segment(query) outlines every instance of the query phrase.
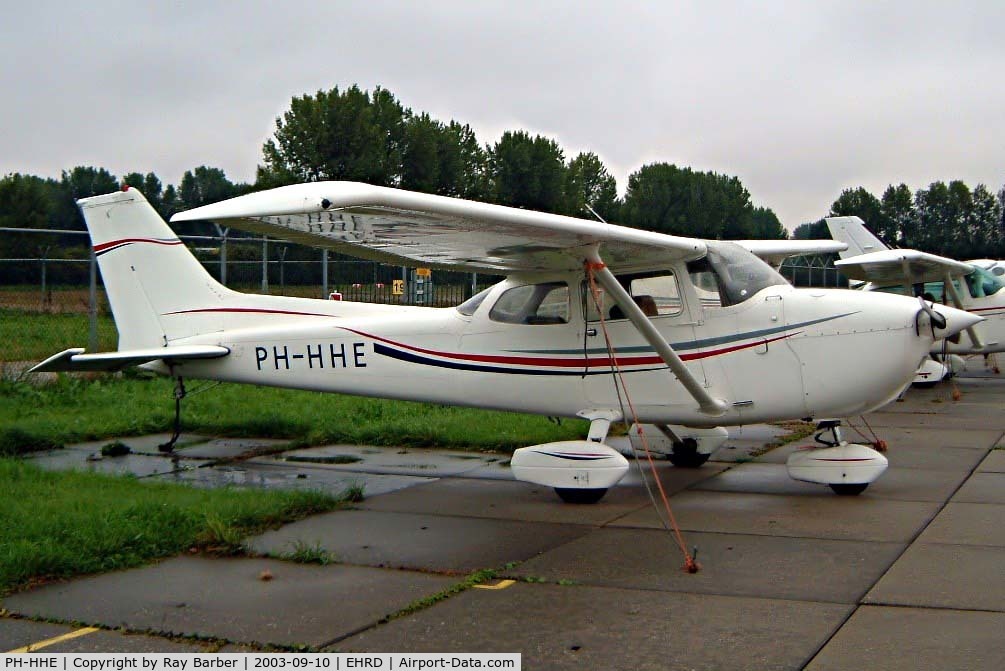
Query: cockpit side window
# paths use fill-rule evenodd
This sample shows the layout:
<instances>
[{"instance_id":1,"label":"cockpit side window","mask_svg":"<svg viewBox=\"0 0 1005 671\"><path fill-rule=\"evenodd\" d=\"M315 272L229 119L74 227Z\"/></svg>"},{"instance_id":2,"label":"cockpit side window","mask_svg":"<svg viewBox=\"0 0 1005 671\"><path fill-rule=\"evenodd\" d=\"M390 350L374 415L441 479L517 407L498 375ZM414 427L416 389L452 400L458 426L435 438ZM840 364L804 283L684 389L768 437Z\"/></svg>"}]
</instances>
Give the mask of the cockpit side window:
<instances>
[{"instance_id":1,"label":"cockpit side window","mask_svg":"<svg viewBox=\"0 0 1005 671\"><path fill-rule=\"evenodd\" d=\"M700 303L704 307L720 307L724 305L719 285L719 278L706 257L688 263L687 267L689 275Z\"/></svg>"},{"instance_id":2,"label":"cockpit side window","mask_svg":"<svg viewBox=\"0 0 1005 671\"><path fill-rule=\"evenodd\" d=\"M675 316L683 313L683 303L675 274L671 269L630 275L620 275L616 278L627 290L644 314L649 317L668 316ZM606 292L600 289L601 298L606 319L614 320L626 318L621 307L606 299ZM598 310L588 285L585 281L582 288L586 309L587 321L599 321Z\"/></svg>"},{"instance_id":3,"label":"cockpit side window","mask_svg":"<svg viewBox=\"0 0 1005 671\"><path fill-rule=\"evenodd\" d=\"M488 296L493 287L489 287L473 296L454 308L461 314L467 316L472 316Z\"/></svg>"},{"instance_id":4,"label":"cockpit side window","mask_svg":"<svg viewBox=\"0 0 1005 671\"><path fill-rule=\"evenodd\" d=\"M569 322L569 288L565 282L551 282L538 284L517 286L505 291L494 304L489 314L491 320L504 323L541 325L548 324L564 324Z\"/></svg>"}]
</instances>

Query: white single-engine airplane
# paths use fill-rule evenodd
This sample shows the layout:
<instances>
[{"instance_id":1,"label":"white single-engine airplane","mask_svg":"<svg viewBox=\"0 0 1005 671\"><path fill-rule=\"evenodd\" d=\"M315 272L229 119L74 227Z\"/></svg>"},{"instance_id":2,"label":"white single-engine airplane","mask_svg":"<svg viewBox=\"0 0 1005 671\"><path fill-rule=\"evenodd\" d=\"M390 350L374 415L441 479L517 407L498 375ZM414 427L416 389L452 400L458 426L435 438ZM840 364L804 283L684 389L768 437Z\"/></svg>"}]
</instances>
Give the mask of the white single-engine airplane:
<instances>
[{"instance_id":1,"label":"white single-engine airplane","mask_svg":"<svg viewBox=\"0 0 1005 671\"><path fill-rule=\"evenodd\" d=\"M172 221L206 220L393 264L503 273L507 279L454 308L403 307L237 293L215 282L135 188L78 201L88 226L120 338L117 352L91 353L71 348L34 367L36 371L115 370L137 364L178 378L198 378L590 419L589 438L517 449L511 463L516 478L554 487L566 501L595 502L627 472L628 461L604 442L610 422L623 418L622 396L630 395L639 421L659 425L676 437L672 456L679 465L699 466L713 449L701 438L712 427L799 418L839 417L867 412L898 397L936 340L976 324L981 318L949 307L935 312L911 298L889 294L794 288L761 259L735 243L683 238L568 217L356 183L319 182L259 192L174 215ZM836 430L833 447L812 451L789 469L795 478L831 485L837 493L858 493L885 470L886 458L868 447L841 442ZM615 388L613 370L624 373L626 388ZM770 257L774 242L750 243Z\"/></svg>"},{"instance_id":2,"label":"white single-engine airplane","mask_svg":"<svg viewBox=\"0 0 1005 671\"><path fill-rule=\"evenodd\" d=\"M985 320L965 330L968 337L952 338L936 342L932 352L936 357L949 354L970 355L987 355L1005 351L1005 280L992 272L997 262L985 260L963 262L911 249L891 249L867 229L859 216L826 218L826 223L833 239L848 244L847 250L839 252L841 259L834 265L852 280L861 280L861 289L922 296L935 303L952 303L956 308L983 316ZM928 359L919 370L916 382L937 383L948 371L944 363Z\"/></svg>"}]
</instances>

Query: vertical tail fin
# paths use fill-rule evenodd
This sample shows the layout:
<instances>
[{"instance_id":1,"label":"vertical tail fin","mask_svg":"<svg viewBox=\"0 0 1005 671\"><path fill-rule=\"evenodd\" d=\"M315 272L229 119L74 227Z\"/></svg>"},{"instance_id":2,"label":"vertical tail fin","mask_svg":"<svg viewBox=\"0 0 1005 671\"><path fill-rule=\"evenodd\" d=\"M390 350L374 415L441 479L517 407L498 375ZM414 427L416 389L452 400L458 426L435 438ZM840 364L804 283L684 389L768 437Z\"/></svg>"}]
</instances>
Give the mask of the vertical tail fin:
<instances>
[{"instance_id":1,"label":"vertical tail fin","mask_svg":"<svg viewBox=\"0 0 1005 671\"><path fill-rule=\"evenodd\" d=\"M825 219L828 228L833 239L848 244L848 249L839 253L841 260L864 254L888 249L890 248L866 228L864 223L858 216L846 216L844 217L831 217Z\"/></svg>"},{"instance_id":2,"label":"vertical tail fin","mask_svg":"<svg viewBox=\"0 0 1005 671\"><path fill-rule=\"evenodd\" d=\"M139 191L131 188L124 191L78 200L88 229L119 334L119 350L139 349L164 346L173 340L195 334L184 321L163 318L196 302L211 305L220 303L230 292L211 277Z\"/></svg>"}]
</instances>

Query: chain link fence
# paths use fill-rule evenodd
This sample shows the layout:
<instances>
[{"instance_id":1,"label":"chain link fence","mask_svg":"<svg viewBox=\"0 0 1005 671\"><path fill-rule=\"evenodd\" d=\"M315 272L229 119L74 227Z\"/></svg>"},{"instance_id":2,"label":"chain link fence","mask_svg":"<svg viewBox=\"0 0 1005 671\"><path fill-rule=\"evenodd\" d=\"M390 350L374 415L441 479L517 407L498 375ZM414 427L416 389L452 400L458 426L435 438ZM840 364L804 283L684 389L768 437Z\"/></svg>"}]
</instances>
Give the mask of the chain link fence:
<instances>
[{"instance_id":1,"label":"chain link fence","mask_svg":"<svg viewBox=\"0 0 1005 671\"><path fill-rule=\"evenodd\" d=\"M0 366L18 371L70 346L86 346L89 351L115 350L117 335L86 231L0 229L0 235L15 236L16 244L6 246L7 254L0 261ZM236 291L326 299L333 295L349 301L444 307L456 305L502 278L498 276L434 270L429 277L417 276L416 269L380 264L279 240L223 234L219 236L180 236L215 279ZM797 286L848 286L828 255L790 258L780 269L781 275Z\"/></svg>"}]
</instances>

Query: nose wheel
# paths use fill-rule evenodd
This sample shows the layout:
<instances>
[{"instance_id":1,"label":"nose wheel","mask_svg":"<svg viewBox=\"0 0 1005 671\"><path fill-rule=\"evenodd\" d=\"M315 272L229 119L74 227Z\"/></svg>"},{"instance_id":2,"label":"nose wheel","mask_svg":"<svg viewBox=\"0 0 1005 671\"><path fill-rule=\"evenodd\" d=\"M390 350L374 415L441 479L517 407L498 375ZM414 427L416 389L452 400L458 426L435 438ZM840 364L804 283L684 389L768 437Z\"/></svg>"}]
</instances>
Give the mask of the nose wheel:
<instances>
[{"instance_id":1,"label":"nose wheel","mask_svg":"<svg viewBox=\"0 0 1005 671\"><path fill-rule=\"evenodd\" d=\"M885 456L868 446L844 441L841 435L839 420L826 420L819 423L815 441L826 447L801 449L790 455L786 464L790 477L797 480L828 485L838 496L856 496L865 491L869 485L881 476L889 464Z\"/></svg>"}]
</instances>

